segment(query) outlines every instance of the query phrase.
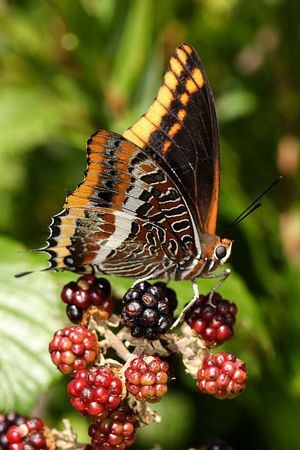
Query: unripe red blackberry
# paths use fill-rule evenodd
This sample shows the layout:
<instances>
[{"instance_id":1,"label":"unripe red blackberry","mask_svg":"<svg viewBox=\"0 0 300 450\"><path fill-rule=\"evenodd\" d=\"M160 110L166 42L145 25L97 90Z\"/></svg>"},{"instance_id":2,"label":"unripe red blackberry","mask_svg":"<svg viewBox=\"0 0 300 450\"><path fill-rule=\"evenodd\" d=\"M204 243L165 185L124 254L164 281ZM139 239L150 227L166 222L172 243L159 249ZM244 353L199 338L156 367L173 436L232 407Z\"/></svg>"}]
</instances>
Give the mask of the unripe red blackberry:
<instances>
[{"instance_id":1,"label":"unripe red blackberry","mask_svg":"<svg viewBox=\"0 0 300 450\"><path fill-rule=\"evenodd\" d=\"M84 369L95 362L99 352L99 345L95 334L84 327L78 325L69 327L56 331L49 345L49 351L53 362L62 373L69 374L76 372L81 369Z\"/></svg>"},{"instance_id":2,"label":"unripe red blackberry","mask_svg":"<svg viewBox=\"0 0 300 450\"><path fill-rule=\"evenodd\" d=\"M18 425L14 425L10 426L6 433L6 437L8 444L8 450L44 450L48 449L46 438L44 434L44 424L40 418L34 418L30 419L26 419L22 424Z\"/></svg>"},{"instance_id":3,"label":"unripe red blackberry","mask_svg":"<svg viewBox=\"0 0 300 450\"><path fill-rule=\"evenodd\" d=\"M123 298L123 306L122 310L123 324L127 326L131 329L131 335L136 338L145 338L151 340L156 339L162 334L166 333L170 328L174 320L173 313L176 308L176 295L173 290L167 288L165 283L159 283L152 285L145 281L137 284L126 292Z\"/></svg>"},{"instance_id":4,"label":"unripe red blackberry","mask_svg":"<svg viewBox=\"0 0 300 450\"><path fill-rule=\"evenodd\" d=\"M197 383L199 390L203 393L210 394L219 399L232 398L234 397L244 390L246 386L247 375L245 362L237 358L231 353L217 353L213 355L211 354L204 357L201 367L197 374L198 383Z\"/></svg>"},{"instance_id":5,"label":"unripe red blackberry","mask_svg":"<svg viewBox=\"0 0 300 450\"><path fill-rule=\"evenodd\" d=\"M115 409L120 405L122 397L123 387L121 379L113 374L115 373L109 368L105 366L101 366L99 367L94 367L89 370L80 370L76 373L76 377L69 383L67 388L68 392L71 397L71 402L72 406L85 416L100 417Z\"/></svg>"},{"instance_id":6,"label":"unripe red blackberry","mask_svg":"<svg viewBox=\"0 0 300 450\"><path fill-rule=\"evenodd\" d=\"M146 354L144 354L139 357L133 359L130 363L129 367L125 370L126 386L127 390L140 402L147 402L154 403L160 401L161 397L166 394L168 387L167 388L169 366L167 362L163 361L158 357Z\"/></svg>"},{"instance_id":7,"label":"unripe red blackberry","mask_svg":"<svg viewBox=\"0 0 300 450\"><path fill-rule=\"evenodd\" d=\"M199 297L187 313L186 316L186 320L195 333L203 339L210 346L220 345L221 344L232 337L233 333L233 326L236 320L237 308L236 304L223 299L220 294L214 293L210 301L208 296L200 295Z\"/></svg>"},{"instance_id":8,"label":"unripe red blackberry","mask_svg":"<svg viewBox=\"0 0 300 450\"><path fill-rule=\"evenodd\" d=\"M99 421L95 421L89 428L89 436L91 437L93 450L122 450L131 445L132 445L135 439L135 431L138 426L138 422L132 409L126 404L122 403L118 408L110 413L106 418Z\"/></svg>"},{"instance_id":9,"label":"unripe red blackberry","mask_svg":"<svg viewBox=\"0 0 300 450\"><path fill-rule=\"evenodd\" d=\"M79 323L82 319L82 315L85 310L91 306L97 306L108 317L111 315L113 307L113 300L111 296L111 289L110 284L105 278L97 278L93 275L89 274L80 277L76 282L71 282L64 286L61 295L62 300L68 305L66 311L69 318L73 323Z\"/></svg>"},{"instance_id":10,"label":"unripe red blackberry","mask_svg":"<svg viewBox=\"0 0 300 450\"><path fill-rule=\"evenodd\" d=\"M5 414L0 414L0 448L4 450L8 449L8 445L9 445L6 437L6 433L9 428L13 425L19 425L23 424L26 420L27 418L13 411L12 411Z\"/></svg>"}]
</instances>

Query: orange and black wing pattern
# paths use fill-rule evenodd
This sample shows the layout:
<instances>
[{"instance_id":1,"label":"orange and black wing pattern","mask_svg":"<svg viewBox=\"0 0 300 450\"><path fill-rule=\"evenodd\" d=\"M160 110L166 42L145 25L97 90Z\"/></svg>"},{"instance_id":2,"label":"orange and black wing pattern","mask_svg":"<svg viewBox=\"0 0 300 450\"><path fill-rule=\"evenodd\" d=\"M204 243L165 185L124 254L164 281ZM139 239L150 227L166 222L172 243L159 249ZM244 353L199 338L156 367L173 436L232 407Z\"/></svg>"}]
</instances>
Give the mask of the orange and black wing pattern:
<instances>
[{"instance_id":1,"label":"orange and black wing pattern","mask_svg":"<svg viewBox=\"0 0 300 450\"><path fill-rule=\"evenodd\" d=\"M192 223L189 212L176 185L164 169L165 162L160 158L156 161L134 144L118 134L105 131L98 131L92 135L87 144L87 168L83 182L67 197L63 210L52 219L48 244L44 250L50 254L51 268L58 270L68 270L80 273L99 272L117 276L142 278L146 276L154 278L161 275L176 279L180 278L180 267L184 267L194 256L196 252Z\"/></svg>"},{"instance_id":2,"label":"orange and black wing pattern","mask_svg":"<svg viewBox=\"0 0 300 450\"><path fill-rule=\"evenodd\" d=\"M213 97L203 66L195 50L189 44L185 43L177 48L172 56L162 85L153 103L147 112L130 128L124 133L125 137L137 145L154 158L159 154L168 167L168 172L180 190L196 222L199 233L215 234L218 210L219 190L219 142L217 122Z\"/></svg>"},{"instance_id":3,"label":"orange and black wing pattern","mask_svg":"<svg viewBox=\"0 0 300 450\"><path fill-rule=\"evenodd\" d=\"M137 123L127 130L123 136L107 131L96 131L87 142L87 167L84 180L66 199L63 211L53 217L47 245L44 249L50 254L51 269L68 270L80 273L104 273L117 276L141 278L165 278L178 280L199 276L204 266L203 254L204 234L214 236L216 227L219 193L219 144L217 124L213 97L203 67L197 54L189 44L183 44L174 51L163 83L153 104Z\"/></svg>"}]
</instances>

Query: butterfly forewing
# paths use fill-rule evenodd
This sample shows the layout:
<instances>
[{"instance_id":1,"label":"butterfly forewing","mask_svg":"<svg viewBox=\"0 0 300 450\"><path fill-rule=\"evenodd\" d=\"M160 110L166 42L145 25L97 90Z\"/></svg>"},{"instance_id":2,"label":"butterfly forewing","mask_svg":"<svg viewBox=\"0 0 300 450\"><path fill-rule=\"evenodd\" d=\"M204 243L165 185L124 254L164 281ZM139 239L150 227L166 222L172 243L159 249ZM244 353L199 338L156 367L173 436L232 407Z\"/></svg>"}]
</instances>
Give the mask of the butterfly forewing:
<instances>
[{"instance_id":1,"label":"butterfly forewing","mask_svg":"<svg viewBox=\"0 0 300 450\"><path fill-rule=\"evenodd\" d=\"M177 48L172 56L162 85L153 104L145 114L130 128L123 135L154 157L158 152L167 165L168 173L180 190L190 210L199 233L215 234L217 220L219 191L219 143L217 123L213 97L203 67L195 50L188 44L183 44Z\"/></svg>"},{"instance_id":2,"label":"butterfly forewing","mask_svg":"<svg viewBox=\"0 0 300 450\"><path fill-rule=\"evenodd\" d=\"M172 271L171 277L177 277L178 267L191 259L196 252L191 218L178 188L164 168L165 164L158 154L156 161L144 151L120 135L99 130L89 139L87 147L87 168L84 181L67 198L62 212L53 218L47 252L51 254L51 265L59 270L66 269L78 272L97 271L120 276L141 277Z\"/></svg>"}]
</instances>

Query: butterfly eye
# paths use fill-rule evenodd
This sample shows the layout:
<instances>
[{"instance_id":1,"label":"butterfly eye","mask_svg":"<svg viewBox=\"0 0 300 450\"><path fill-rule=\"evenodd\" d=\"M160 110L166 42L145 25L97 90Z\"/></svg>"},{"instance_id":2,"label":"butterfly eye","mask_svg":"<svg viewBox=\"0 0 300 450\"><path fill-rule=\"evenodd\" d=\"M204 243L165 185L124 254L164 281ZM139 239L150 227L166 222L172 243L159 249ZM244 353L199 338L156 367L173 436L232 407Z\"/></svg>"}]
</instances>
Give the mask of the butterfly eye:
<instances>
[{"instance_id":1,"label":"butterfly eye","mask_svg":"<svg viewBox=\"0 0 300 450\"><path fill-rule=\"evenodd\" d=\"M217 259L221 260L226 256L227 252L227 251L226 247L222 246L222 245L215 247L215 255Z\"/></svg>"}]
</instances>

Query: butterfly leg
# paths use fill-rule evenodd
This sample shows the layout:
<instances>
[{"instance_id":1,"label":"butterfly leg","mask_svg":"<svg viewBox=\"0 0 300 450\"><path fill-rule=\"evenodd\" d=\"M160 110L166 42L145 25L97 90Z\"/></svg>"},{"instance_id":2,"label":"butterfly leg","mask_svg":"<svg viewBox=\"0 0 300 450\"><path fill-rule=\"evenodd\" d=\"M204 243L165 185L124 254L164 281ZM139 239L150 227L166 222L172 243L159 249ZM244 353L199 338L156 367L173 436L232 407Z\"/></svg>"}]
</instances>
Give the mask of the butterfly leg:
<instances>
[{"instance_id":1,"label":"butterfly leg","mask_svg":"<svg viewBox=\"0 0 300 450\"><path fill-rule=\"evenodd\" d=\"M212 279L221 278L211 290L209 296L209 300L210 302L214 294L223 283L228 277L230 275L231 271L230 269L227 269L223 271L218 273L202 275L202 278L208 279Z\"/></svg>"},{"instance_id":2,"label":"butterfly leg","mask_svg":"<svg viewBox=\"0 0 300 450\"><path fill-rule=\"evenodd\" d=\"M175 328L178 324L182 322L186 313L193 305L199 296L199 291L198 286L196 280L191 281L193 284L194 296L192 300L183 308L179 316L173 324L171 328L171 329ZM211 290L209 296L209 301L210 301L216 291L231 273L231 269L227 269L219 273L213 274L202 275L202 278L208 279L215 278L221 278Z\"/></svg>"},{"instance_id":3,"label":"butterfly leg","mask_svg":"<svg viewBox=\"0 0 300 450\"><path fill-rule=\"evenodd\" d=\"M180 322L182 322L186 313L193 305L199 296L199 290L198 285L196 280L192 280L192 284L194 293L194 297L193 298L182 310L180 314L176 320L173 324L171 328L171 330L177 326Z\"/></svg>"}]
</instances>

